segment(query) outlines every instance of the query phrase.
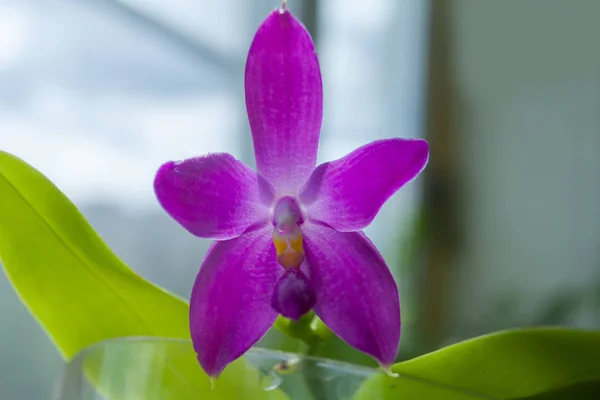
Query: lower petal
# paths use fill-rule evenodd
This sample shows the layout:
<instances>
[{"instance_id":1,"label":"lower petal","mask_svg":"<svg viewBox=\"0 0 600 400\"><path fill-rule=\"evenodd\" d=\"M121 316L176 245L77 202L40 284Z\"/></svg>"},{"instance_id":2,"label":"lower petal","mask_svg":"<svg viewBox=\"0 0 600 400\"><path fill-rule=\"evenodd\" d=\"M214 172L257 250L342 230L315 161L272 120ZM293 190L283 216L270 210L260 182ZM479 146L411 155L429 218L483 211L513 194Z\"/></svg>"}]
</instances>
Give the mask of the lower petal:
<instances>
[{"instance_id":1,"label":"lower petal","mask_svg":"<svg viewBox=\"0 0 600 400\"><path fill-rule=\"evenodd\" d=\"M271 306L271 297L277 281L283 272L281 267L277 265L275 250L271 237L271 228L250 232L232 240L215 242L209 251L201 267L193 288L190 304L190 327L192 339L200 364L209 376L218 376L227 365L242 355L266 333L278 316Z\"/></svg>"},{"instance_id":2,"label":"lower petal","mask_svg":"<svg viewBox=\"0 0 600 400\"><path fill-rule=\"evenodd\" d=\"M362 232L338 232L330 228L306 223L303 227L305 243L306 260L310 270L310 279L315 291L317 300L314 309L317 314L333 332L353 347L374 357L381 365L388 366L393 363L397 353L400 335L400 311L398 290L391 274L382 257L374 246Z\"/></svg>"}]
</instances>

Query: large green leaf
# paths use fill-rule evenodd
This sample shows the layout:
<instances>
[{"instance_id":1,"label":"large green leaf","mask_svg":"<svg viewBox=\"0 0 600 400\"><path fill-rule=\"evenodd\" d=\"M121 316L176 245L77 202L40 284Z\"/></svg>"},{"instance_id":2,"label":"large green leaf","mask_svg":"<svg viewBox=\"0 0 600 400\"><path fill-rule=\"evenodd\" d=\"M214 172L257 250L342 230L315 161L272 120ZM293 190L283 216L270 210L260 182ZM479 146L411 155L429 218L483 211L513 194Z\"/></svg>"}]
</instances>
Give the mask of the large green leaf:
<instances>
[{"instance_id":1,"label":"large green leaf","mask_svg":"<svg viewBox=\"0 0 600 400\"><path fill-rule=\"evenodd\" d=\"M123 263L99 237L72 203L43 175L16 157L0 151L0 260L10 281L21 300L45 330L63 356L68 360L85 347L106 339L129 336L156 336L176 338L188 338L188 305L181 299L146 281ZM259 388L258 379L240 379L249 372L243 360L230 366L219 380L216 390L210 390L210 382L197 365L187 357L184 362L169 367L171 371L190 380L196 396L201 392L205 398L225 399L230 398L279 398L284 395L280 391L264 392ZM166 378L165 382L175 382Z\"/></svg>"},{"instance_id":2,"label":"large green leaf","mask_svg":"<svg viewBox=\"0 0 600 400\"><path fill-rule=\"evenodd\" d=\"M472 399L475 394L495 399L545 400L556 399L600 399L600 332L555 328L534 328L503 331L465 341L393 366L392 370L404 376L414 378L414 384L384 376L377 376L366 382L356 396L356 400L371 399L374 392L381 392L383 399L431 399L440 398L452 400ZM446 393L437 397L432 392L444 387L456 388L467 393Z\"/></svg>"}]
</instances>

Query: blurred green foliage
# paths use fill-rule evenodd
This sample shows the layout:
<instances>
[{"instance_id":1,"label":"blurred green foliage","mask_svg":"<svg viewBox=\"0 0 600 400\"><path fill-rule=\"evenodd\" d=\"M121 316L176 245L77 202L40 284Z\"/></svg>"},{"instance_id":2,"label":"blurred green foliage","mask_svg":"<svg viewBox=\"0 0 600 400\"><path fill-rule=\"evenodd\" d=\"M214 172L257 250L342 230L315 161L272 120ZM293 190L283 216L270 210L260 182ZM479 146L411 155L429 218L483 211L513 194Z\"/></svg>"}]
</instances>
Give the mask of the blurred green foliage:
<instances>
[{"instance_id":1,"label":"blurred green foliage","mask_svg":"<svg viewBox=\"0 0 600 400\"><path fill-rule=\"evenodd\" d=\"M417 398L436 398L430 388L437 387L439 391L449 388L459 389L465 393L443 393L442 398L452 400L470 399L477 395L495 399L597 399L600 394L600 332L557 328L534 328L502 331L462 342L405 362L394 364L393 371L409 378L414 378L414 384L396 384L394 379L387 376L378 376L367 382L357 396L357 400L368 399L371 392L382 392L382 399Z\"/></svg>"}]
</instances>

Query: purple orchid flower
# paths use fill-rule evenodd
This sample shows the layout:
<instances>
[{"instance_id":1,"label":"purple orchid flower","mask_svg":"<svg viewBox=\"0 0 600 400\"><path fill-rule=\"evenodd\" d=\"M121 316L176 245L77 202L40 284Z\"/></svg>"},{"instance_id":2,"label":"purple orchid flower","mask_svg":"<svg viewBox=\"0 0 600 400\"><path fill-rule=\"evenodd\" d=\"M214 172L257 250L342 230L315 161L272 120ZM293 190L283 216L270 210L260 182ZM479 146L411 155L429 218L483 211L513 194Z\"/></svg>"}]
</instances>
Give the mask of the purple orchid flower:
<instances>
[{"instance_id":1,"label":"purple orchid flower","mask_svg":"<svg viewBox=\"0 0 600 400\"><path fill-rule=\"evenodd\" d=\"M246 352L269 330L278 315L296 319L313 309L331 330L353 347L370 355L385 367L394 362L400 339L400 312L398 290L384 259L361 230L370 224L385 201L401 187L420 173L428 161L428 144L425 140L396 138L376 141L359 148L339 160L325 163L315 168L322 117L322 82L315 47L307 30L286 8L273 12L258 29L248 54L245 75L246 103L257 163L257 172L225 152L161 165L154 182L156 196L167 213L191 233L199 237L215 239L202 264L194 285L190 302L190 330L198 361L209 376L216 377L230 363Z\"/></svg>"}]
</instances>

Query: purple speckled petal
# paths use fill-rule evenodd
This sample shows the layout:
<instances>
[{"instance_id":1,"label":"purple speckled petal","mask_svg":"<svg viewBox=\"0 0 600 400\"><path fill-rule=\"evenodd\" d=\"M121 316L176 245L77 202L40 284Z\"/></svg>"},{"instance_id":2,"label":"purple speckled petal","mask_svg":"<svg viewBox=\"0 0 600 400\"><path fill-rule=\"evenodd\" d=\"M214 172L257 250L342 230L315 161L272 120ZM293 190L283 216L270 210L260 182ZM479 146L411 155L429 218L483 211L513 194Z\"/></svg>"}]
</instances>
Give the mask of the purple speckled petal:
<instances>
[{"instance_id":1,"label":"purple speckled petal","mask_svg":"<svg viewBox=\"0 0 600 400\"><path fill-rule=\"evenodd\" d=\"M405 184L417 176L424 168L427 163L429 154L428 144L425 140L393 138L373 142L357 149L341 159L319 165L314 171L300 193L300 199L306 209L309 219L322 222L339 231L357 231L369 225L387 199Z\"/></svg>"},{"instance_id":2,"label":"purple speckled petal","mask_svg":"<svg viewBox=\"0 0 600 400\"><path fill-rule=\"evenodd\" d=\"M155 178L154 189L159 202L168 214L194 235L205 238L228 239L236 237L247 231L259 228L269 222L269 207L273 200L274 191L268 182L247 166L228 153L218 153L179 162L168 162L161 166Z\"/></svg>"},{"instance_id":3,"label":"purple speckled petal","mask_svg":"<svg viewBox=\"0 0 600 400\"><path fill-rule=\"evenodd\" d=\"M306 259L309 269L311 282L315 290L317 301L314 308L315 312L333 332L353 347L372 356L383 366L388 366L393 363L397 353L400 335L400 311L398 290L391 274L382 257L374 246L362 232L338 232L333 229L308 223L304 225Z\"/></svg>"},{"instance_id":4,"label":"purple speckled petal","mask_svg":"<svg viewBox=\"0 0 600 400\"><path fill-rule=\"evenodd\" d=\"M201 267L193 288L190 303L190 326L192 341L200 363L205 372L211 376L218 376L227 365L242 355L266 333L278 316L271 306L271 297L276 284L283 271L276 261L275 249L271 237L271 227L253 231L232 240L215 242L209 251Z\"/></svg>"},{"instance_id":5,"label":"purple speckled petal","mask_svg":"<svg viewBox=\"0 0 600 400\"><path fill-rule=\"evenodd\" d=\"M289 11L276 10L260 26L255 36L248 54L245 75L246 102L250 127L252 132L258 171L281 193L295 193L306 180L316 165L317 150L322 120L322 84L319 65L313 42L307 30Z\"/></svg>"}]
</instances>

